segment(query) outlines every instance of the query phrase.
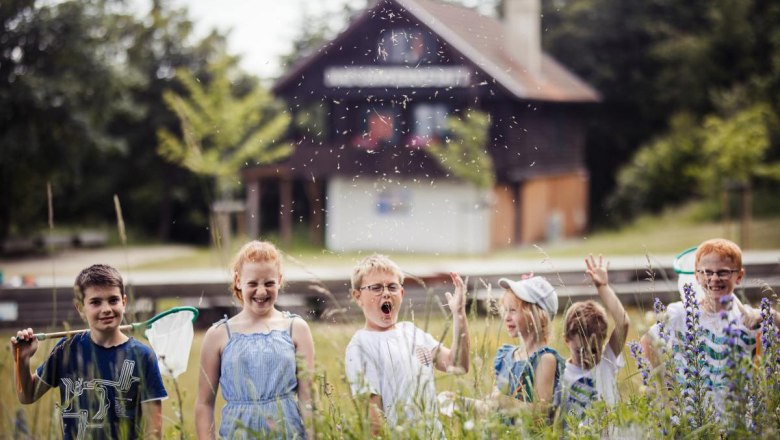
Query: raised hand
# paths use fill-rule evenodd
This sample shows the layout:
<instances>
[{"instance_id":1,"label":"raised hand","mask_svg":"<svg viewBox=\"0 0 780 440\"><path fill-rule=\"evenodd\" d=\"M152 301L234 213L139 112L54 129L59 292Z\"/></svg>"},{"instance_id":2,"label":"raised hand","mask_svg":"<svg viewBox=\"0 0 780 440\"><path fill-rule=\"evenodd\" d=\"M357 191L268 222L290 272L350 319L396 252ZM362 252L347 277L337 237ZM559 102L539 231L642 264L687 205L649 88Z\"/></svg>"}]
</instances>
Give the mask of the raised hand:
<instances>
[{"instance_id":1,"label":"raised hand","mask_svg":"<svg viewBox=\"0 0 780 440\"><path fill-rule=\"evenodd\" d=\"M466 288L464 282L458 274L454 272L449 272L454 286L454 294L446 291L445 295L449 307L452 313L455 314L461 312L465 312L465 302Z\"/></svg>"},{"instance_id":2,"label":"raised hand","mask_svg":"<svg viewBox=\"0 0 780 440\"><path fill-rule=\"evenodd\" d=\"M591 279L595 287L599 288L608 284L608 274L609 262L604 263L603 258L600 254L597 261L591 253L585 260L587 268L585 272Z\"/></svg>"}]
</instances>

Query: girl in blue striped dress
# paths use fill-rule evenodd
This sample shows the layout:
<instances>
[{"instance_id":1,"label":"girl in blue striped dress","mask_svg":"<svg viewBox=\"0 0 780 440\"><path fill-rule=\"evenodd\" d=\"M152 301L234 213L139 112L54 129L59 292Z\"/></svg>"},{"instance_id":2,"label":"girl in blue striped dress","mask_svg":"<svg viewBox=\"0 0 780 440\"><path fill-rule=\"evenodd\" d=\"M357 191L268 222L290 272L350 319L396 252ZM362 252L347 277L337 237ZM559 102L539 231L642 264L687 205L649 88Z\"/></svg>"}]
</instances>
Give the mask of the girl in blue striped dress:
<instances>
[{"instance_id":1,"label":"girl in blue striped dress","mask_svg":"<svg viewBox=\"0 0 780 440\"><path fill-rule=\"evenodd\" d=\"M200 439L215 438L214 408L217 390L220 386L226 404L223 409L219 433L220 438L276 438L299 439L307 437L307 427L311 427L311 376L314 366L314 347L310 330L306 322L298 316L276 310L275 303L283 280L280 254L274 245L266 242L252 241L243 246L236 256L231 268L233 277L232 289L235 297L243 304L242 312L231 318L219 321L207 331L202 346L198 397L195 411L197 434Z\"/></svg>"}]
</instances>

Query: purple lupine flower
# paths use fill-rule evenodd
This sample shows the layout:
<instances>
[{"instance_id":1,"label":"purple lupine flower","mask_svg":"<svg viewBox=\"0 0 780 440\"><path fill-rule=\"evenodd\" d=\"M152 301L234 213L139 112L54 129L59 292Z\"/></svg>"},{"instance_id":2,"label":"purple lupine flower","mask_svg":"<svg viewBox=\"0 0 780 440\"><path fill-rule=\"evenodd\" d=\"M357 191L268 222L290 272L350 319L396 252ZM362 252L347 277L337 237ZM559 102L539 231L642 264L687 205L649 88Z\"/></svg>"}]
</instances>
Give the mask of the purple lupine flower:
<instances>
[{"instance_id":1,"label":"purple lupine flower","mask_svg":"<svg viewBox=\"0 0 780 440\"><path fill-rule=\"evenodd\" d=\"M658 330L659 337L666 343L670 342L669 341L669 335L665 325L664 319L664 315L666 308L657 296L654 300L654 311L656 315L656 323Z\"/></svg>"},{"instance_id":2,"label":"purple lupine flower","mask_svg":"<svg viewBox=\"0 0 780 440\"><path fill-rule=\"evenodd\" d=\"M643 385L647 386L649 382L650 367L648 362L644 355L643 349L639 343L635 341L631 341L629 344L631 354L637 362L637 367L642 376Z\"/></svg>"}]
</instances>

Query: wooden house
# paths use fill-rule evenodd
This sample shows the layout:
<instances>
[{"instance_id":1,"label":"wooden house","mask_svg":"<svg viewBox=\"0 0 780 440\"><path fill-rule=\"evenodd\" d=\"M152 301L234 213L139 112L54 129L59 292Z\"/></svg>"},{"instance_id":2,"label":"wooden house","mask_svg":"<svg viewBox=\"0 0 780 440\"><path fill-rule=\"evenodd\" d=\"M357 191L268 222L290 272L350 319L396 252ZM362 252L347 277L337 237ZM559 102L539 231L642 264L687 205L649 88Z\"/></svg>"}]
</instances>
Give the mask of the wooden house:
<instances>
[{"instance_id":1,"label":"wooden house","mask_svg":"<svg viewBox=\"0 0 780 440\"><path fill-rule=\"evenodd\" d=\"M370 250L404 252L479 253L496 248L575 236L583 232L587 222L588 174L585 164L585 118L600 94L541 50L540 0L505 0L503 21L468 9L431 0L379 0L352 20L342 33L286 72L273 86L273 92L285 101L296 122L292 135L297 146L293 154L282 162L244 169L250 235L255 236L277 228L288 242L295 225L306 225L311 240L335 251ZM447 117L462 116L474 109L488 114L491 121L485 149L492 159L495 187L482 189L451 174L425 151L429 142L448 138Z\"/></svg>"}]
</instances>

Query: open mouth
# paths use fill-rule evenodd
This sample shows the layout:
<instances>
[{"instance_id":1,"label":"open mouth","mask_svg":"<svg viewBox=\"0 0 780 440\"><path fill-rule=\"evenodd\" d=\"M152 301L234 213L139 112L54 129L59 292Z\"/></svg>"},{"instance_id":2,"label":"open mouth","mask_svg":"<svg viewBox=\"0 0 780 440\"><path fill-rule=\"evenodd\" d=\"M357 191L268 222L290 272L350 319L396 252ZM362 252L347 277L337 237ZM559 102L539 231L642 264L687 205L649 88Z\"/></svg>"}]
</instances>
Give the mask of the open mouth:
<instances>
[{"instance_id":1,"label":"open mouth","mask_svg":"<svg viewBox=\"0 0 780 440\"><path fill-rule=\"evenodd\" d=\"M390 301L386 301L382 303L380 307L382 312L389 315L392 311L393 307L392 303Z\"/></svg>"}]
</instances>

